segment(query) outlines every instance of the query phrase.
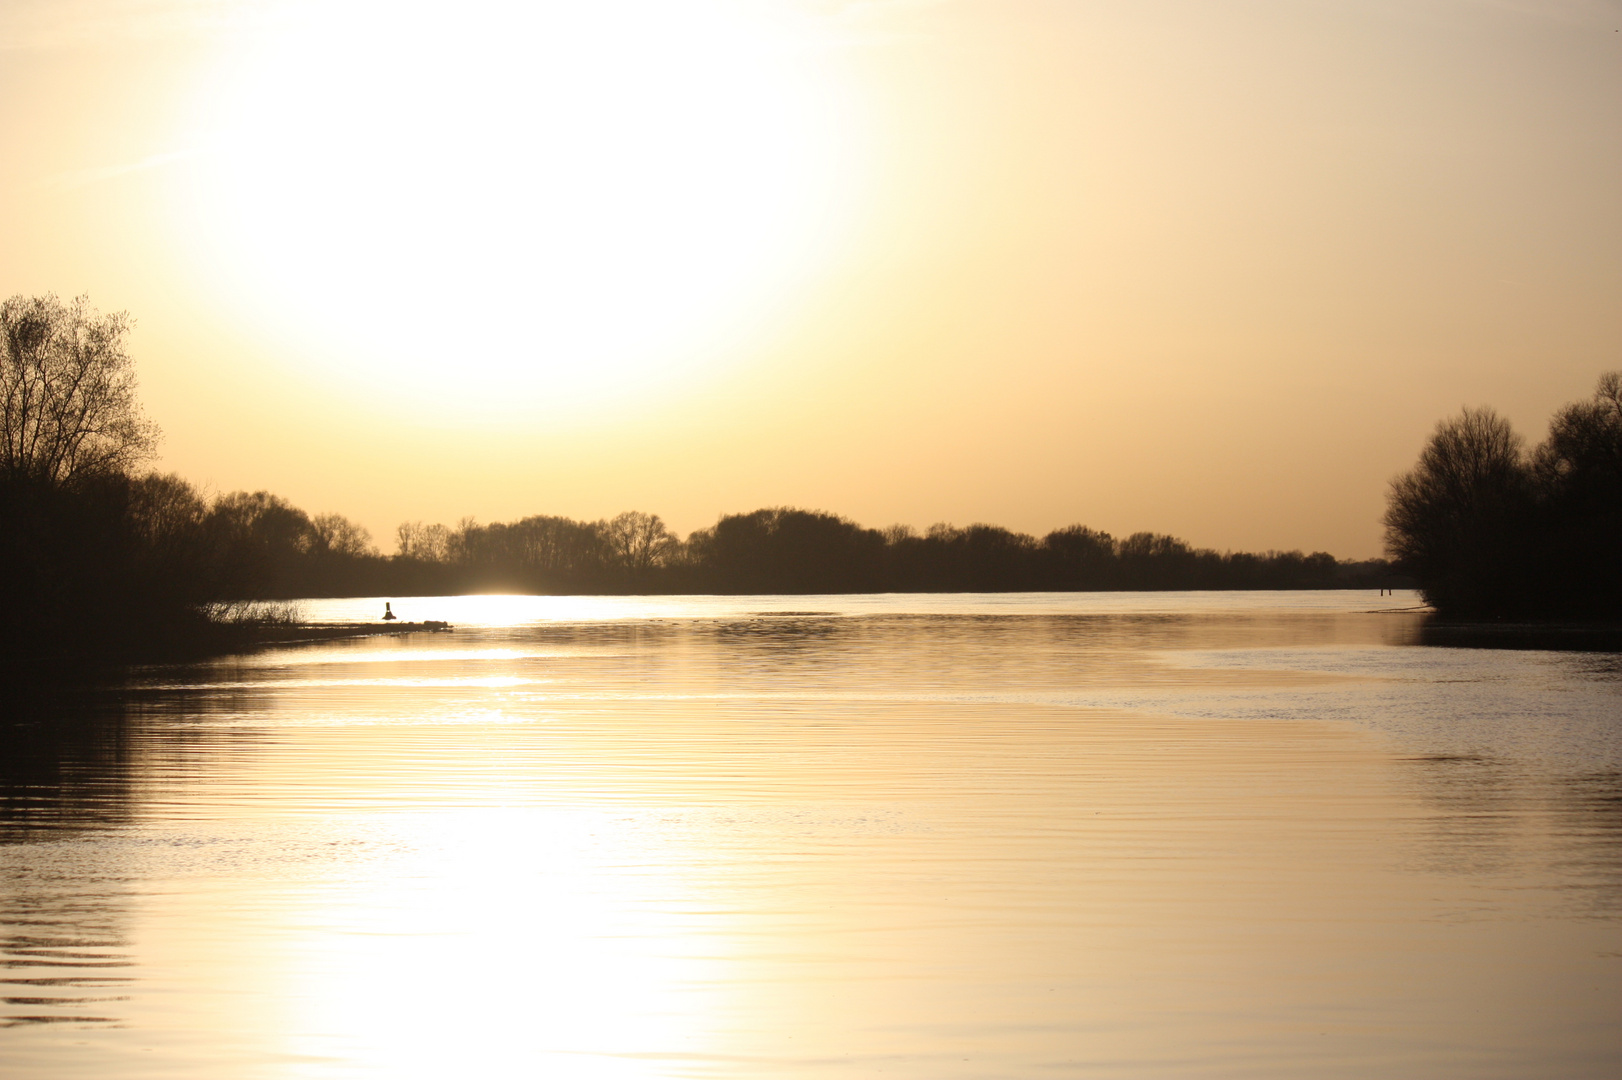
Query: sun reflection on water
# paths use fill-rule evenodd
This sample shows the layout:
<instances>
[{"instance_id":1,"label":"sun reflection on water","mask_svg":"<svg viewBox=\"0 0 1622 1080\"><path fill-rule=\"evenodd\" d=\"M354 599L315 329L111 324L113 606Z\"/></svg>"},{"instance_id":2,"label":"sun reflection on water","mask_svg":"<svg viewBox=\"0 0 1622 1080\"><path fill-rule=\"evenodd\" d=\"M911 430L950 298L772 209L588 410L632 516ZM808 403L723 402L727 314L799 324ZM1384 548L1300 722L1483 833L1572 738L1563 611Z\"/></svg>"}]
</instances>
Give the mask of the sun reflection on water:
<instances>
[{"instance_id":1,"label":"sun reflection on water","mask_svg":"<svg viewBox=\"0 0 1622 1080\"><path fill-rule=\"evenodd\" d=\"M482 808L395 816L389 826L405 853L336 888L327 905L310 915L309 937L287 953L289 1055L362 1063L369 1074L392 1077L558 1075L614 1079L668 1076L668 1054L710 1051L694 1002L719 975L712 942L700 948L701 903L695 891L670 869L670 852L654 852L609 811L559 808Z\"/></svg>"}]
</instances>

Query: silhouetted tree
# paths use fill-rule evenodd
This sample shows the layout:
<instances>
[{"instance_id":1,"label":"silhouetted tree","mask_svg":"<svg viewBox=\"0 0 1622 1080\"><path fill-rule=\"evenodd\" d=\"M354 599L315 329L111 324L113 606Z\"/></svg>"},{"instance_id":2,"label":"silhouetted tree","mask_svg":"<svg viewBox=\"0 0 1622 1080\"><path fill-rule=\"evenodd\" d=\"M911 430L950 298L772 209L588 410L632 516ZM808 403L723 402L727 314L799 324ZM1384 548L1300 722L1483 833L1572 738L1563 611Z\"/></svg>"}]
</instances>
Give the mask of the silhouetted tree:
<instances>
[{"instance_id":1,"label":"silhouetted tree","mask_svg":"<svg viewBox=\"0 0 1622 1080\"><path fill-rule=\"evenodd\" d=\"M1051 588L1066 590L1103 589L1113 584L1116 552L1116 543L1111 535L1080 525L1075 525L1050 532L1043 540L1045 579Z\"/></svg>"},{"instance_id":2,"label":"silhouetted tree","mask_svg":"<svg viewBox=\"0 0 1622 1080\"><path fill-rule=\"evenodd\" d=\"M1120 565L1120 580L1125 587L1136 589L1192 589L1200 586L1196 570L1199 560L1196 552L1180 539L1167 535L1139 531L1118 542L1117 553Z\"/></svg>"},{"instance_id":3,"label":"silhouetted tree","mask_svg":"<svg viewBox=\"0 0 1622 1080\"><path fill-rule=\"evenodd\" d=\"M653 572L667 562L679 546L679 541L669 530L658 516L635 511L620 514L608 521L599 523L597 529L607 556L613 566L630 586L650 584Z\"/></svg>"},{"instance_id":4,"label":"silhouetted tree","mask_svg":"<svg viewBox=\"0 0 1622 1080\"><path fill-rule=\"evenodd\" d=\"M472 581L480 588L514 588L548 592L602 591L606 559L601 523L591 524L560 517L534 516L511 523L500 523L461 532L461 546Z\"/></svg>"},{"instance_id":5,"label":"silhouetted tree","mask_svg":"<svg viewBox=\"0 0 1622 1080\"><path fill-rule=\"evenodd\" d=\"M1548 439L1534 452L1533 463L1542 513L1542 550L1538 553L1545 572L1542 584L1551 607L1570 614L1593 617L1622 614L1622 483L1622 372L1608 372L1600 378L1593 400L1566 406L1553 418Z\"/></svg>"},{"instance_id":6,"label":"silhouetted tree","mask_svg":"<svg viewBox=\"0 0 1622 1080\"><path fill-rule=\"evenodd\" d=\"M938 586L950 590L977 591L1021 591L1036 587L1034 556L1038 546L1034 538L999 526L977 523L961 529L937 523L928 530L922 546Z\"/></svg>"},{"instance_id":7,"label":"silhouetted tree","mask_svg":"<svg viewBox=\"0 0 1622 1080\"><path fill-rule=\"evenodd\" d=\"M126 471L153 453L158 429L144 418L135 395L135 372L124 342L130 323L127 313L98 314L83 296L66 306L53 295L29 298L18 295L0 305L0 474L13 479L64 485L86 475L104 475Z\"/></svg>"},{"instance_id":8,"label":"silhouetted tree","mask_svg":"<svg viewBox=\"0 0 1622 1080\"><path fill-rule=\"evenodd\" d=\"M713 528L696 537L695 549L701 561L697 570L706 587L725 593L779 592L784 593L813 593L875 590L879 586L884 546L883 535L833 514L779 507L721 518Z\"/></svg>"},{"instance_id":9,"label":"silhouetted tree","mask_svg":"<svg viewBox=\"0 0 1622 1080\"><path fill-rule=\"evenodd\" d=\"M139 552L132 573L147 610L163 597L184 604L201 604L216 598L213 590L218 580L218 569L205 528L209 506L193 486L177 475L153 473L128 481L127 517Z\"/></svg>"},{"instance_id":10,"label":"silhouetted tree","mask_svg":"<svg viewBox=\"0 0 1622 1080\"><path fill-rule=\"evenodd\" d=\"M425 525L421 522L404 522L396 528L397 554L400 558L433 562L443 562L449 558L451 532L442 524Z\"/></svg>"},{"instance_id":11,"label":"silhouetted tree","mask_svg":"<svg viewBox=\"0 0 1622 1080\"><path fill-rule=\"evenodd\" d=\"M264 491L231 493L217 498L205 522L219 560L219 590L225 599L289 598L299 594L301 564L315 547L315 527L308 514L279 497Z\"/></svg>"},{"instance_id":12,"label":"silhouetted tree","mask_svg":"<svg viewBox=\"0 0 1622 1080\"><path fill-rule=\"evenodd\" d=\"M1622 504L1622 372L1608 372L1600 378L1593 400L1571 404L1560 410L1552 420L1549 437L1534 453L1534 467L1545 494L1606 513L1615 513Z\"/></svg>"},{"instance_id":13,"label":"silhouetted tree","mask_svg":"<svg viewBox=\"0 0 1622 1080\"><path fill-rule=\"evenodd\" d=\"M311 521L311 550L313 554L349 557L359 557L377 554L368 529L336 513L325 513L315 516Z\"/></svg>"},{"instance_id":14,"label":"silhouetted tree","mask_svg":"<svg viewBox=\"0 0 1622 1080\"><path fill-rule=\"evenodd\" d=\"M524 563L544 586L555 589L577 588L593 580L603 566L603 540L599 529L593 525L558 516L537 515L522 519L511 527L513 539L523 553Z\"/></svg>"},{"instance_id":15,"label":"silhouetted tree","mask_svg":"<svg viewBox=\"0 0 1622 1080\"><path fill-rule=\"evenodd\" d=\"M1533 486L1521 439L1506 420L1489 408L1476 408L1439 423L1414 469L1392 480L1385 520L1387 548L1401 565L1418 577L1427 600L1445 612L1471 615L1524 612L1538 606L1529 589L1526 568L1536 555L1529 549Z\"/></svg>"}]
</instances>

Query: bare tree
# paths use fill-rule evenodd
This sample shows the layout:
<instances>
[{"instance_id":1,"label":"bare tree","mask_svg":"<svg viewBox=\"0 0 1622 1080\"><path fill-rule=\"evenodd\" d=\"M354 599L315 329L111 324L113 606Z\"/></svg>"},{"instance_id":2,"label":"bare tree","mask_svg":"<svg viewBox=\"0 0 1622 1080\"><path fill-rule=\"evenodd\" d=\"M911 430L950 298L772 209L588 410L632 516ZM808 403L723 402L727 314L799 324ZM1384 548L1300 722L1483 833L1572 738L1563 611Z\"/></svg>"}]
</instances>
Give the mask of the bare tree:
<instances>
[{"instance_id":1,"label":"bare tree","mask_svg":"<svg viewBox=\"0 0 1622 1080\"><path fill-rule=\"evenodd\" d=\"M205 525L227 570L223 584L227 595L237 599L255 599L290 595L286 590L294 588L301 562L313 550L315 531L309 515L283 498L264 491L239 491L219 496L210 509Z\"/></svg>"},{"instance_id":2,"label":"bare tree","mask_svg":"<svg viewBox=\"0 0 1622 1080\"><path fill-rule=\"evenodd\" d=\"M613 560L619 567L634 577L642 575L663 562L676 547L679 541L668 529L659 516L631 510L600 524L598 527Z\"/></svg>"},{"instance_id":3,"label":"bare tree","mask_svg":"<svg viewBox=\"0 0 1622 1080\"><path fill-rule=\"evenodd\" d=\"M1602 374L1592 401L1570 404L1559 411L1551 422L1549 439L1535 452L1534 464L1547 496L1603 504L1612 515L1622 511L1622 370Z\"/></svg>"},{"instance_id":4,"label":"bare tree","mask_svg":"<svg viewBox=\"0 0 1622 1080\"><path fill-rule=\"evenodd\" d=\"M451 531L442 524L425 525L420 522L405 522L396 527L396 536L398 548L397 557L432 562L444 562L449 559L452 537Z\"/></svg>"},{"instance_id":5,"label":"bare tree","mask_svg":"<svg viewBox=\"0 0 1622 1080\"><path fill-rule=\"evenodd\" d=\"M1420 568L1476 538L1524 495L1528 478L1522 440L1505 419L1489 408L1466 409L1459 417L1440 422L1414 469L1392 480L1385 522L1387 547L1393 557Z\"/></svg>"},{"instance_id":6,"label":"bare tree","mask_svg":"<svg viewBox=\"0 0 1622 1080\"><path fill-rule=\"evenodd\" d=\"M369 530L338 513L324 513L312 518L313 538L311 550L348 557L360 557L377 554Z\"/></svg>"},{"instance_id":7,"label":"bare tree","mask_svg":"<svg viewBox=\"0 0 1622 1080\"><path fill-rule=\"evenodd\" d=\"M127 313L98 314L83 296L65 305L53 295L28 298L17 295L0 305L0 474L61 485L85 476L127 470L153 454L159 430L142 415L136 396L134 365L124 345L130 322Z\"/></svg>"},{"instance_id":8,"label":"bare tree","mask_svg":"<svg viewBox=\"0 0 1622 1080\"><path fill-rule=\"evenodd\" d=\"M1532 602L1526 595L1529 579L1523 571L1530 557L1535 532L1532 473L1521 438L1505 419L1489 408L1477 408L1440 422L1414 468L1392 480L1384 519L1387 551L1417 580L1427 600L1445 612L1469 615L1516 610Z\"/></svg>"},{"instance_id":9,"label":"bare tree","mask_svg":"<svg viewBox=\"0 0 1622 1080\"><path fill-rule=\"evenodd\" d=\"M136 532L146 543L159 547L185 544L195 536L208 514L208 504L193 486L178 475L150 473L132 480L129 487L129 515Z\"/></svg>"}]
</instances>

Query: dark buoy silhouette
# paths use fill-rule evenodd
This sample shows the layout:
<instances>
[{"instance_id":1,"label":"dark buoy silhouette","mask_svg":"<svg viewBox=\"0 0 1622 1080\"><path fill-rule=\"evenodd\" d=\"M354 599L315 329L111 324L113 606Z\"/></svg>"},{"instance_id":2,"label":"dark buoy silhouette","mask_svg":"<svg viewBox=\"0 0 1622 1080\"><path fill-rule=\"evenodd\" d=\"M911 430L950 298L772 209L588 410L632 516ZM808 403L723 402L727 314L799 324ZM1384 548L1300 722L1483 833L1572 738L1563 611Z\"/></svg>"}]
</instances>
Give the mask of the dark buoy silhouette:
<instances>
[{"instance_id":1,"label":"dark buoy silhouette","mask_svg":"<svg viewBox=\"0 0 1622 1080\"><path fill-rule=\"evenodd\" d=\"M390 602L385 602L385 612L382 618L385 621L395 620L397 617L392 612Z\"/></svg>"}]
</instances>

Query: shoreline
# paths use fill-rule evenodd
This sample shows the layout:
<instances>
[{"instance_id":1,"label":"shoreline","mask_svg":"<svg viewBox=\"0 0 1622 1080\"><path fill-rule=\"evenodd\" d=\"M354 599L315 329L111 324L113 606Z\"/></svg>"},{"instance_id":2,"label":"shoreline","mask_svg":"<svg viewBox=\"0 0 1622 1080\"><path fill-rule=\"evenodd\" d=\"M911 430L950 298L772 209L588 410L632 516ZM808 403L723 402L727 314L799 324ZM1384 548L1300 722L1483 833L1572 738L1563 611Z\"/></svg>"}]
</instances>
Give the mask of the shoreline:
<instances>
[{"instance_id":1,"label":"shoreline","mask_svg":"<svg viewBox=\"0 0 1622 1080\"><path fill-rule=\"evenodd\" d=\"M381 636L402 636L413 633L446 633L454 631L454 626L442 620L424 620L417 622L394 622L323 624L302 623L283 626L268 626L255 628L252 645L287 645Z\"/></svg>"}]
</instances>

